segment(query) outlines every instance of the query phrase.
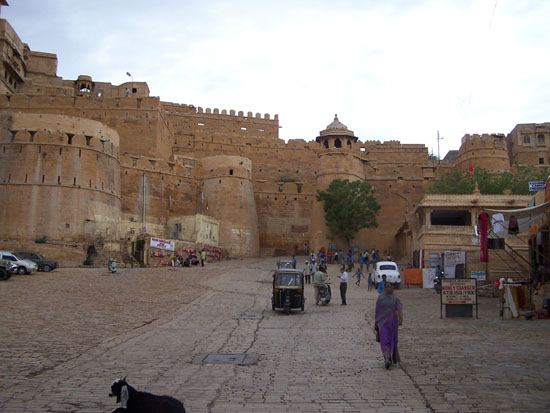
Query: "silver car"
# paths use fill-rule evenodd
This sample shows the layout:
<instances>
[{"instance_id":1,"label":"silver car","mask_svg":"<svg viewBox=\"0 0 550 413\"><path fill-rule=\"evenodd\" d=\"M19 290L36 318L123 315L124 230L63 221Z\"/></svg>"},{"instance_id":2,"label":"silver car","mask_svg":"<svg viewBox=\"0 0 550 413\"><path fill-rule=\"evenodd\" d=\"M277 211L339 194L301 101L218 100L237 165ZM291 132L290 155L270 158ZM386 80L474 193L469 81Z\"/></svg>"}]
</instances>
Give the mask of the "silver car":
<instances>
[{"instance_id":1,"label":"silver car","mask_svg":"<svg viewBox=\"0 0 550 413\"><path fill-rule=\"evenodd\" d=\"M34 271L38 271L38 267L35 262L28 260L22 258L13 253L5 251L0 251L0 259L7 260L13 262L17 266L16 270L17 274L30 274Z\"/></svg>"}]
</instances>

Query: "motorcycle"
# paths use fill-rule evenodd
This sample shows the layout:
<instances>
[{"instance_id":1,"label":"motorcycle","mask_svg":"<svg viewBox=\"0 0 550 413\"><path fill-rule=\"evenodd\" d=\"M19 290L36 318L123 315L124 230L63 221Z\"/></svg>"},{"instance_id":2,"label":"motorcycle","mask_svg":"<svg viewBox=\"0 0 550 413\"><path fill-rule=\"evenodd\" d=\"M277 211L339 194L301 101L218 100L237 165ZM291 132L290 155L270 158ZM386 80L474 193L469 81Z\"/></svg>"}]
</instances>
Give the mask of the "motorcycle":
<instances>
[{"instance_id":1,"label":"motorcycle","mask_svg":"<svg viewBox=\"0 0 550 413\"><path fill-rule=\"evenodd\" d=\"M108 269L111 273L115 273L117 269L117 264L115 260L111 258L110 257L108 264Z\"/></svg>"},{"instance_id":2,"label":"motorcycle","mask_svg":"<svg viewBox=\"0 0 550 413\"><path fill-rule=\"evenodd\" d=\"M319 287L319 302L323 305L328 305L330 301L331 297L331 288L329 283L328 283L324 286Z\"/></svg>"},{"instance_id":3,"label":"motorcycle","mask_svg":"<svg viewBox=\"0 0 550 413\"><path fill-rule=\"evenodd\" d=\"M441 282L445 277L444 272L438 269L436 272L434 279L434 288L437 294L441 294Z\"/></svg>"}]
</instances>

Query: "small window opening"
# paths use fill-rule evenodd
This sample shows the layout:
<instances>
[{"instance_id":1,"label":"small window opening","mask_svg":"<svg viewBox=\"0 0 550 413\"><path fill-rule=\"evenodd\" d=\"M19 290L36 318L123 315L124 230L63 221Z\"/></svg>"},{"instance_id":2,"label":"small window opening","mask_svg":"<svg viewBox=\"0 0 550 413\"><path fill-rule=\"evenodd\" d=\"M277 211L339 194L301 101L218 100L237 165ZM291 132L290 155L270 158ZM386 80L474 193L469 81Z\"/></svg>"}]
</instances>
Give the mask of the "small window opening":
<instances>
[{"instance_id":1,"label":"small window opening","mask_svg":"<svg viewBox=\"0 0 550 413\"><path fill-rule=\"evenodd\" d=\"M233 175L233 169L230 169L229 171L229 175Z\"/></svg>"}]
</instances>

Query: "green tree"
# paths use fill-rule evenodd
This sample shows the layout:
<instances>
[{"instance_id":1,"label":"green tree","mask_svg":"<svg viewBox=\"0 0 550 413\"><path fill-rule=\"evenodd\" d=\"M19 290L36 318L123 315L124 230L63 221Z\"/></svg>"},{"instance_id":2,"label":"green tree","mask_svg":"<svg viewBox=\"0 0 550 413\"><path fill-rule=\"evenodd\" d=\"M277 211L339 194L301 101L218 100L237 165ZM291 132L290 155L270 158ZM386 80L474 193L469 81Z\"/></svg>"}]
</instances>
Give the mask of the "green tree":
<instances>
[{"instance_id":1,"label":"green tree","mask_svg":"<svg viewBox=\"0 0 550 413\"><path fill-rule=\"evenodd\" d=\"M324 202L325 220L330 232L327 237L332 239L336 236L340 236L344 237L349 245L355 235L360 229L374 227L378 226L376 215L381 207L375 197L375 190L370 184L358 180L351 182L349 180L335 179L330 184L326 191L318 190L316 199L320 202Z\"/></svg>"},{"instance_id":2,"label":"green tree","mask_svg":"<svg viewBox=\"0 0 550 413\"><path fill-rule=\"evenodd\" d=\"M433 182L428 189L428 193L435 194L471 194L475 187L475 183L471 176L464 174L459 169L451 169L450 171L439 179Z\"/></svg>"},{"instance_id":3,"label":"green tree","mask_svg":"<svg viewBox=\"0 0 550 413\"><path fill-rule=\"evenodd\" d=\"M545 181L548 176L548 168L538 168L531 165L516 165L511 171L499 172L492 172L482 168L476 167L473 172L473 176L462 172L457 169L453 169L440 179L432 183L428 189L428 193L435 194L472 194L475 187L475 183L477 182L480 193L485 194L501 195L508 189L512 195L525 195L529 194L528 181Z\"/></svg>"}]
</instances>

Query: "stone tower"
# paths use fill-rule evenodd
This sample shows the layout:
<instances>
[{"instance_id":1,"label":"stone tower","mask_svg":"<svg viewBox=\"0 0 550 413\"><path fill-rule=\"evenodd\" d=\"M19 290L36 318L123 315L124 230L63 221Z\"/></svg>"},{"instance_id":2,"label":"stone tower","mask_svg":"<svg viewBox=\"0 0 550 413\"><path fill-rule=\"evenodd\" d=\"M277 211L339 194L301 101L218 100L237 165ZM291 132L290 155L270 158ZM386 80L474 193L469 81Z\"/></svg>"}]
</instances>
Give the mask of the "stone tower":
<instances>
[{"instance_id":1,"label":"stone tower","mask_svg":"<svg viewBox=\"0 0 550 413\"><path fill-rule=\"evenodd\" d=\"M492 171L510 171L510 159L508 153L507 145L505 136L501 134L485 134L481 135L475 134L473 135L466 135L462 138L462 142L455 164L456 168L464 172L468 172L470 163L473 168L480 167Z\"/></svg>"},{"instance_id":2,"label":"stone tower","mask_svg":"<svg viewBox=\"0 0 550 413\"><path fill-rule=\"evenodd\" d=\"M259 255L259 240L258 219L251 176L252 162L247 158L235 156L222 155L205 157L200 160L201 165L202 188L199 198L204 212L220 221L219 244L228 250L231 256L250 257L255 257Z\"/></svg>"},{"instance_id":3,"label":"stone tower","mask_svg":"<svg viewBox=\"0 0 550 413\"><path fill-rule=\"evenodd\" d=\"M353 150L353 145L358 139L351 130L338 120L337 114L334 121L324 129L316 139L320 146L317 156L317 171L315 184L318 190L326 190L331 182L335 179L342 179L351 181L358 180L364 180L363 163L357 151ZM338 248L344 249L348 247L343 239L329 239L325 220L324 203L313 200L310 246L316 251L323 247L327 249L329 243L336 243Z\"/></svg>"},{"instance_id":4,"label":"stone tower","mask_svg":"<svg viewBox=\"0 0 550 413\"><path fill-rule=\"evenodd\" d=\"M0 211L0 238L27 242L44 237L55 240L78 241L91 237L115 238L121 218L121 195L119 149L119 136L116 131L97 121L60 115L2 112L0 116L0 143L1 147L0 162L0 197L4 206Z\"/></svg>"}]
</instances>

